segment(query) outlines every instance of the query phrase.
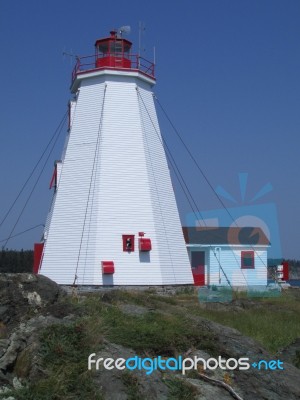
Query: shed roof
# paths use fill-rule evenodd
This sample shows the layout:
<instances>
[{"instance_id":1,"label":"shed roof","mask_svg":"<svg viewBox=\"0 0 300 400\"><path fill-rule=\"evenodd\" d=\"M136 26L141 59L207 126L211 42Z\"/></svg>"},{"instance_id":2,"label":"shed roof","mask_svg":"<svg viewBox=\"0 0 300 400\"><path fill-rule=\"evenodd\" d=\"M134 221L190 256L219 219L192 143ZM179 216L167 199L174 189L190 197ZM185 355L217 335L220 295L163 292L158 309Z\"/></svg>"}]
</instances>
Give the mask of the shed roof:
<instances>
[{"instance_id":1,"label":"shed roof","mask_svg":"<svg viewBox=\"0 0 300 400\"><path fill-rule=\"evenodd\" d=\"M266 246L270 245L270 242L265 234L261 228L257 227L183 227L183 231L185 240L187 244L217 245L266 245Z\"/></svg>"}]
</instances>

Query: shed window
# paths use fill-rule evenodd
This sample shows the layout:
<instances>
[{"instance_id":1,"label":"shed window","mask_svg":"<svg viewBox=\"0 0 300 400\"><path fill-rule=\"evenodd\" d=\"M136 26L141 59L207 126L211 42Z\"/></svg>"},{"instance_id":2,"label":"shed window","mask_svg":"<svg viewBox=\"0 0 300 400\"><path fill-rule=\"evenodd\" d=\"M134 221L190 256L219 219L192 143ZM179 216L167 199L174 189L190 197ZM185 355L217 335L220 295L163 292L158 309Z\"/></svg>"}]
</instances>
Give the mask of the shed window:
<instances>
[{"instance_id":1,"label":"shed window","mask_svg":"<svg viewBox=\"0 0 300 400\"><path fill-rule=\"evenodd\" d=\"M253 269L255 268L254 261L254 251L242 251L241 254L241 268L244 269Z\"/></svg>"}]
</instances>

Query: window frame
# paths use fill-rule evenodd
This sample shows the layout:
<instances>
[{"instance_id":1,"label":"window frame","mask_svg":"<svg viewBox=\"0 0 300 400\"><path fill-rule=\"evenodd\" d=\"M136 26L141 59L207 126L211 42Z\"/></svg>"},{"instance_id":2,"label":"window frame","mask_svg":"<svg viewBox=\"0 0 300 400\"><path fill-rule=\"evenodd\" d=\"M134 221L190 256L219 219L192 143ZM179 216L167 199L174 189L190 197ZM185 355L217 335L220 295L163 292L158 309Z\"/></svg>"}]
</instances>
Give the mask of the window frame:
<instances>
[{"instance_id":1,"label":"window frame","mask_svg":"<svg viewBox=\"0 0 300 400\"><path fill-rule=\"evenodd\" d=\"M123 234L122 237L123 248L123 252L134 252L135 250L135 235L129 234ZM126 243L127 239L131 239L131 247L129 250L126 246Z\"/></svg>"},{"instance_id":2,"label":"window frame","mask_svg":"<svg viewBox=\"0 0 300 400\"><path fill-rule=\"evenodd\" d=\"M253 250L249 250L245 251L241 251L241 269L255 269L255 255ZM245 264L245 258L251 259L251 261L252 261L250 266Z\"/></svg>"}]
</instances>

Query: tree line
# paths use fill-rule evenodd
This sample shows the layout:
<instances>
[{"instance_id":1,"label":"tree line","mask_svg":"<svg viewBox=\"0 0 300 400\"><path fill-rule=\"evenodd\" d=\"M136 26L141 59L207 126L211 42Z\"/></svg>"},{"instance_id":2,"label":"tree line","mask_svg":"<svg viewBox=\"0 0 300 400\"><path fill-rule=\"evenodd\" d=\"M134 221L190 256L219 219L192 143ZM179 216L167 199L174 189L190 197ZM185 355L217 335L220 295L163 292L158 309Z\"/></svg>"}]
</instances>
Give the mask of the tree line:
<instances>
[{"instance_id":1,"label":"tree line","mask_svg":"<svg viewBox=\"0 0 300 400\"><path fill-rule=\"evenodd\" d=\"M25 250L21 249L20 251L14 250L2 249L0 253L0 273L16 273L27 272L31 273L33 270L33 250Z\"/></svg>"},{"instance_id":2,"label":"tree line","mask_svg":"<svg viewBox=\"0 0 300 400\"><path fill-rule=\"evenodd\" d=\"M2 249L0 253L0 273L20 273L24 272L31 273L33 269L33 250L14 250ZM290 272L294 275L299 276L300 280L300 260L290 260L286 260L289 264L290 268ZM268 259L268 266L270 270L274 269L276 265L279 265L283 260L281 259L275 260ZM271 271L269 271L270 276Z\"/></svg>"}]
</instances>

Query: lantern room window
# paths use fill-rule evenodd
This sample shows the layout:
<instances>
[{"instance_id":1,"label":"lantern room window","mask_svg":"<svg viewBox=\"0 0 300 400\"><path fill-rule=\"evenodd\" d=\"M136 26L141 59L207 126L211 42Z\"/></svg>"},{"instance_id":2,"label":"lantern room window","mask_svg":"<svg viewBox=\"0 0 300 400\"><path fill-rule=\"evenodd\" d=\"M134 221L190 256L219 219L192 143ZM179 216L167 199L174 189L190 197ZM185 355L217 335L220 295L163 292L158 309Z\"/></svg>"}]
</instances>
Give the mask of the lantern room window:
<instances>
[{"instance_id":1,"label":"lantern room window","mask_svg":"<svg viewBox=\"0 0 300 400\"><path fill-rule=\"evenodd\" d=\"M241 268L244 269L253 269L255 268L254 257L254 251L242 251L241 254Z\"/></svg>"},{"instance_id":2,"label":"lantern room window","mask_svg":"<svg viewBox=\"0 0 300 400\"><path fill-rule=\"evenodd\" d=\"M104 44L100 44L98 47L99 52L102 53L104 54L102 55L106 55L108 52L108 43L102 43Z\"/></svg>"},{"instance_id":3,"label":"lantern room window","mask_svg":"<svg viewBox=\"0 0 300 400\"><path fill-rule=\"evenodd\" d=\"M111 41L110 44L110 53L114 54L118 53L122 53L122 42L118 40L114 41Z\"/></svg>"}]
</instances>

